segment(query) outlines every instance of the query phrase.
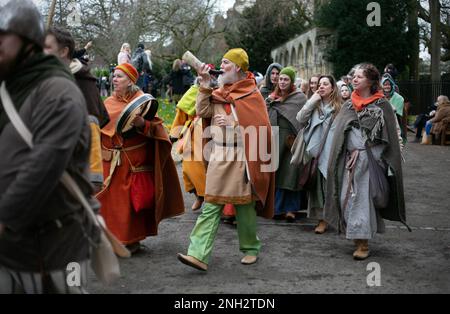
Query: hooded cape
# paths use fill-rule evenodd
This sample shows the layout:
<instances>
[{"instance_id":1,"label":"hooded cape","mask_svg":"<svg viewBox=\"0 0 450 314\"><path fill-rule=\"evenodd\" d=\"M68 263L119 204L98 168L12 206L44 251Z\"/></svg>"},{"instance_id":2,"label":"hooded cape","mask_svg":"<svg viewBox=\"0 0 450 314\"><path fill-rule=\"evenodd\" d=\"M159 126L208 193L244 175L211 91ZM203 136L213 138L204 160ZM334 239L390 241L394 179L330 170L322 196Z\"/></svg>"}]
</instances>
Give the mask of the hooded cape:
<instances>
[{"instance_id":1,"label":"hooded cape","mask_svg":"<svg viewBox=\"0 0 450 314\"><path fill-rule=\"evenodd\" d=\"M270 121L272 126L278 125L278 115L280 115L290 122L293 131L296 135L300 130L301 126L296 118L297 114L302 108L306 102L306 97L300 90L296 90L290 94L283 100L279 99L272 101L270 97L268 100L268 110Z\"/></svg>"},{"instance_id":2,"label":"hooded cape","mask_svg":"<svg viewBox=\"0 0 450 314\"><path fill-rule=\"evenodd\" d=\"M283 67L280 64L276 63L272 63L267 69L265 76L264 86L261 89L261 93L264 99L268 97L272 92L275 88L274 84L272 84L270 76L271 76L271 73L274 68L278 69L278 71L281 71Z\"/></svg>"},{"instance_id":3,"label":"hooded cape","mask_svg":"<svg viewBox=\"0 0 450 314\"><path fill-rule=\"evenodd\" d=\"M163 122L159 117L155 117L152 121L146 121L145 134L149 133L150 124L154 125L151 132L151 138L146 138L147 141L154 141L153 146L154 150L149 160L153 161L152 167L154 172L155 192L155 210L150 212L150 216L146 220L150 225L150 235L157 235L159 222L164 219L172 217L184 213L184 203L180 185L176 168L171 156L171 150L172 146L168 135L163 126ZM128 175L127 180L116 184L111 183L109 187L101 191L97 196L101 202L103 207L108 207L112 208L119 213L126 212L131 209L127 198L119 198L127 203L123 204L109 204L110 198L102 196L105 193L112 193L118 195L128 195L130 187L130 178ZM111 96L105 101L111 120L101 131L104 136L115 137L115 126L121 111L127 104L124 99L120 99L115 96ZM129 102L144 93L139 91L126 100ZM124 180L124 177L117 177L116 180ZM126 160L125 156L121 156L122 160ZM145 155L145 146L142 153ZM114 182L114 174L111 182ZM135 142L133 145L139 144ZM127 153L132 155L132 152Z\"/></svg>"},{"instance_id":4,"label":"hooded cape","mask_svg":"<svg viewBox=\"0 0 450 314\"><path fill-rule=\"evenodd\" d=\"M345 145L348 134L352 127L358 124L358 120L354 105L349 100L342 108L335 120L336 126L333 139L329 161L327 179L327 192L324 210L325 220L340 232L345 231L345 223L342 209L340 205L340 198L344 174L344 167L342 167L346 153ZM398 135L396 129L396 118L391 105L384 97L372 103L381 108L384 121L379 127L381 128L380 137L375 140L387 144L381 156L393 172L393 176L388 176L390 191L390 197L388 206L384 209L379 210L382 218L394 221L399 221L406 225L405 205L403 183L400 146L398 140ZM366 129L367 134L372 129L378 127L371 124L370 119L365 120L361 120L361 128Z\"/></svg>"},{"instance_id":5,"label":"hooded cape","mask_svg":"<svg viewBox=\"0 0 450 314\"><path fill-rule=\"evenodd\" d=\"M21 64L14 71L21 74L13 75L6 79L6 87L10 94L17 111L19 111L26 98L38 85L46 79L55 76L60 77L64 77L74 82L74 78L67 68L55 57L51 55L46 55L42 53L37 53ZM3 110L2 104L0 107L0 132L9 120Z\"/></svg>"},{"instance_id":6,"label":"hooded cape","mask_svg":"<svg viewBox=\"0 0 450 314\"><path fill-rule=\"evenodd\" d=\"M268 153L270 153L272 148L271 135L271 126L268 115L265 102L261 94L257 88L255 80L252 73L248 72L247 78L230 85L227 85L214 91L212 95L212 103L221 105L230 104L235 106L237 116L239 125L245 128L252 126L255 127L265 127L265 129L258 129L257 136L257 144L263 135L267 140ZM245 151L252 187L259 200L256 207L258 215L267 218L272 218L274 210L275 172L262 172L261 167L270 165L270 160L266 162L262 161L258 152L256 154L258 157L256 161L250 161L250 147L259 149L259 144L255 145L250 145L250 139L242 133L242 138L244 139ZM207 121L204 125L210 125Z\"/></svg>"}]
</instances>

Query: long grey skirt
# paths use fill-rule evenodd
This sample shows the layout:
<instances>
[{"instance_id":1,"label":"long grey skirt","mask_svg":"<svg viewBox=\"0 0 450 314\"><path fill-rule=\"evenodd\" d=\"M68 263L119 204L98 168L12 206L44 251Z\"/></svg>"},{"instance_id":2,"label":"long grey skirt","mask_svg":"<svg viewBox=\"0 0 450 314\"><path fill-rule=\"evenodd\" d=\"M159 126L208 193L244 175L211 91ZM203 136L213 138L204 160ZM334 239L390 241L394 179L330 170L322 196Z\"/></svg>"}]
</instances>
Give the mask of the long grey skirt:
<instances>
[{"instance_id":1,"label":"long grey skirt","mask_svg":"<svg viewBox=\"0 0 450 314\"><path fill-rule=\"evenodd\" d=\"M344 210L344 217L346 224L346 235L347 239L372 239L376 233L385 233L385 227L384 222L379 213L375 208L369 193L369 170L367 153L365 149L364 140L359 129L353 128L349 133L346 144L347 156L355 150L359 150L359 156L356 165L353 181L353 185L347 206L344 208L344 204L345 199L349 182L349 171L345 170L341 196L341 206ZM371 148L374 158L379 161L383 149L383 145L377 145Z\"/></svg>"}]
</instances>

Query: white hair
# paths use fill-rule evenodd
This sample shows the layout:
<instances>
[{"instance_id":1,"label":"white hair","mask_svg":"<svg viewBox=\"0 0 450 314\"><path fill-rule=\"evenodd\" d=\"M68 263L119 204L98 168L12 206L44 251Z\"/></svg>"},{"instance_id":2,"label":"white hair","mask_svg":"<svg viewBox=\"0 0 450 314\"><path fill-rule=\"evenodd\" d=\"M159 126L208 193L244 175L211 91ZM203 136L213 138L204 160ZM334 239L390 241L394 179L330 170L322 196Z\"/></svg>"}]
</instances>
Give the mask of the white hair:
<instances>
[{"instance_id":1,"label":"white hair","mask_svg":"<svg viewBox=\"0 0 450 314\"><path fill-rule=\"evenodd\" d=\"M126 51L126 48L130 49L130 45L127 43L123 43L121 47L121 50L119 51L123 52Z\"/></svg>"}]
</instances>

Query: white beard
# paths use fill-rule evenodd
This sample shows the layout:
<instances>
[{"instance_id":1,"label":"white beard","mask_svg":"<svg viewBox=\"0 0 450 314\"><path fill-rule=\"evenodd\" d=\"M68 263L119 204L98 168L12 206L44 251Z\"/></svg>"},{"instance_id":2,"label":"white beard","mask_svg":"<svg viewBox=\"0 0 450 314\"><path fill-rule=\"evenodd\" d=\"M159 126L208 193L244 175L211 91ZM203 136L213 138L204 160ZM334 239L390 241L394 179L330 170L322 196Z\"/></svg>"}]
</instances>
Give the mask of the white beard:
<instances>
[{"instance_id":1,"label":"white beard","mask_svg":"<svg viewBox=\"0 0 450 314\"><path fill-rule=\"evenodd\" d=\"M223 86L228 84L232 84L238 81L239 80L239 76L237 72L233 71L228 71L230 72L226 72L218 76L218 83L219 87L223 87Z\"/></svg>"}]
</instances>

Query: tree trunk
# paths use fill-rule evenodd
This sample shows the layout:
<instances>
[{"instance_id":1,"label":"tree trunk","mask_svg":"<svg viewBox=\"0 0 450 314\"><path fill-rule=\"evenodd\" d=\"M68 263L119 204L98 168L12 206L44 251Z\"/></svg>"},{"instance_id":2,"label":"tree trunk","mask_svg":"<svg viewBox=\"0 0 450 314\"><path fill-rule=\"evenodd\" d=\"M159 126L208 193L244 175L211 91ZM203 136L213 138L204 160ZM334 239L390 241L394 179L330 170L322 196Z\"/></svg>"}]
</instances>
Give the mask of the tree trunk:
<instances>
[{"instance_id":1,"label":"tree trunk","mask_svg":"<svg viewBox=\"0 0 450 314\"><path fill-rule=\"evenodd\" d=\"M433 81L440 81L440 66L441 44L440 19L440 4L439 0L429 0L430 9L431 29L431 76Z\"/></svg>"},{"instance_id":2,"label":"tree trunk","mask_svg":"<svg viewBox=\"0 0 450 314\"><path fill-rule=\"evenodd\" d=\"M430 9L431 29L431 79L433 83L433 87L432 91L433 97L434 102L441 93L440 86L440 81L441 77L440 70L441 43L440 20L440 4L439 0L429 0Z\"/></svg>"},{"instance_id":3,"label":"tree trunk","mask_svg":"<svg viewBox=\"0 0 450 314\"><path fill-rule=\"evenodd\" d=\"M408 28L409 38L411 46L410 50L409 71L410 69L409 78L412 80L419 80L419 56L420 50L419 52L420 41L419 36L418 13L418 7L419 3L415 0L410 0L409 6L408 19Z\"/></svg>"},{"instance_id":4,"label":"tree trunk","mask_svg":"<svg viewBox=\"0 0 450 314\"><path fill-rule=\"evenodd\" d=\"M50 27L52 24L53 19L55 11L56 4L56 0L52 0L52 2L49 11L47 22L47 28L51 28Z\"/></svg>"}]
</instances>

